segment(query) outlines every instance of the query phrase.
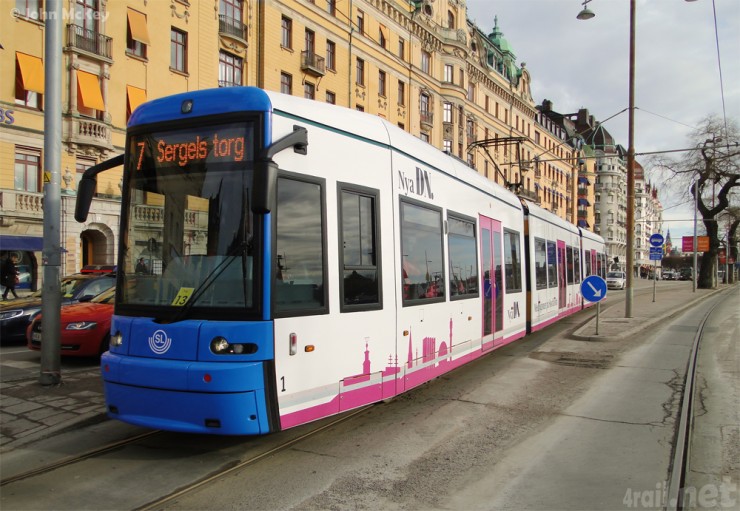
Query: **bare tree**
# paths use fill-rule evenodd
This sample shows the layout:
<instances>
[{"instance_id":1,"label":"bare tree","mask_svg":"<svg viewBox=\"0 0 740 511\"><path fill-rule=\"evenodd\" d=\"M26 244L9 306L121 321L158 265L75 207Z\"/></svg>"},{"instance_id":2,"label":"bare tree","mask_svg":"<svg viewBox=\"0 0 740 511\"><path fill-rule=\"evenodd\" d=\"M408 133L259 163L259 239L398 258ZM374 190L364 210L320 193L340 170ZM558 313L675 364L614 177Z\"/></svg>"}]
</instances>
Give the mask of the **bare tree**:
<instances>
[{"instance_id":1,"label":"bare tree","mask_svg":"<svg viewBox=\"0 0 740 511\"><path fill-rule=\"evenodd\" d=\"M698 212L709 240L709 250L702 253L697 285L700 289L717 287L717 257L720 247L719 216L722 212L740 205L740 148L737 125L733 122L726 125L722 120L715 117L709 117L703 121L690 138L690 142L696 149L684 153L682 159L676 160L666 157L654 160L655 167L669 172L671 186L688 191L692 203L696 202Z\"/></svg>"}]
</instances>

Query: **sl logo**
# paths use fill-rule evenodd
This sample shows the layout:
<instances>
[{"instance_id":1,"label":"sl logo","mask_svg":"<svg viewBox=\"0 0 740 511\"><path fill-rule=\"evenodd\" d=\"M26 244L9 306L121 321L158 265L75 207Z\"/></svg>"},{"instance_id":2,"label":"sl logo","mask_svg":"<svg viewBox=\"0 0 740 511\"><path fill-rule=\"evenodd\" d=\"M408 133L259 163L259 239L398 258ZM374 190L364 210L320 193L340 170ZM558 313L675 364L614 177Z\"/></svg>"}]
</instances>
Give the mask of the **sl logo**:
<instances>
[{"instance_id":1,"label":"sl logo","mask_svg":"<svg viewBox=\"0 0 740 511\"><path fill-rule=\"evenodd\" d=\"M149 346L152 351L156 354L161 355L167 352L171 345L172 340L165 331L160 329L154 332L152 336L148 338Z\"/></svg>"}]
</instances>

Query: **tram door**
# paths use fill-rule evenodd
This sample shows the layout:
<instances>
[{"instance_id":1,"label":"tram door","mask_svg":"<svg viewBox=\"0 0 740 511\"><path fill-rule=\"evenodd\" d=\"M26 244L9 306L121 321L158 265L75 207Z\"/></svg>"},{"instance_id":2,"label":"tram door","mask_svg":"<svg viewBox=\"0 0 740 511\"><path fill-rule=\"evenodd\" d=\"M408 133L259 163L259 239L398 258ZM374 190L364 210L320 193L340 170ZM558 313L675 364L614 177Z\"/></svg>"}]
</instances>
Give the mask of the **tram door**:
<instances>
[{"instance_id":1,"label":"tram door","mask_svg":"<svg viewBox=\"0 0 740 511\"><path fill-rule=\"evenodd\" d=\"M502 270L501 235L501 222L482 216L480 216L481 269L481 287L483 291L482 318L483 316L482 335L483 349L490 349L494 347L494 338L499 337L495 334L503 330L503 293Z\"/></svg>"},{"instance_id":2,"label":"tram door","mask_svg":"<svg viewBox=\"0 0 740 511\"><path fill-rule=\"evenodd\" d=\"M558 282L558 306L560 310L566 307L566 293L567 279L566 270L567 266L566 261L566 251L565 242L558 240L557 243L557 260Z\"/></svg>"}]
</instances>

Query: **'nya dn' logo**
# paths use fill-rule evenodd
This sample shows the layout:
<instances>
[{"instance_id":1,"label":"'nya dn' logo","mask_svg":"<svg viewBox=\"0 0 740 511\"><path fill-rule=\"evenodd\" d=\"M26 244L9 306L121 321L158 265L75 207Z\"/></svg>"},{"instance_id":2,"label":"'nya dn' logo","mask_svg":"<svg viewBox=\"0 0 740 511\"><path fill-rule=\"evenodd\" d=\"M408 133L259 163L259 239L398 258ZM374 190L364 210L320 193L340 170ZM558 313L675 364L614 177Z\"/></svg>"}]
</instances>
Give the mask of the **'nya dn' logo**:
<instances>
[{"instance_id":1,"label":"'nya dn' logo","mask_svg":"<svg viewBox=\"0 0 740 511\"><path fill-rule=\"evenodd\" d=\"M431 175L426 171L417 167L416 169L415 178L406 176L406 174L402 171L398 171L399 184L399 188L402 189L405 195L413 194L419 196L423 196L433 200L434 199L434 195L431 189Z\"/></svg>"}]
</instances>

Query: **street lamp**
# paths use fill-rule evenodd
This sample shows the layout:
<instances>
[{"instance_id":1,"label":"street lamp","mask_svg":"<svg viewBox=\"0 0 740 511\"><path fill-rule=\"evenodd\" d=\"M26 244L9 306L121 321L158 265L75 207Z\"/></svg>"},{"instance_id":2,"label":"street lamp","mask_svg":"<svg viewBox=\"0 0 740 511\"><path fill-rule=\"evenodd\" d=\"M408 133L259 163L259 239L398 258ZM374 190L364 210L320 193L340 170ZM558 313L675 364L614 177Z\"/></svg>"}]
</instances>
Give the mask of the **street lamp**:
<instances>
[{"instance_id":1,"label":"street lamp","mask_svg":"<svg viewBox=\"0 0 740 511\"><path fill-rule=\"evenodd\" d=\"M634 102L635 68L635 30L636 0L630 0L630 30L629 53L629 106L627 168L627 213L626 224L627 234L626 263L627 271L625 305L625 318L632 318L634 265L634 210L635 188L635 159L634 136ZM582 11L577 15L577 19L587 20L592 18L596 15L585 6L592 0L584 0Z\"/></svg>"}]
</instances>

